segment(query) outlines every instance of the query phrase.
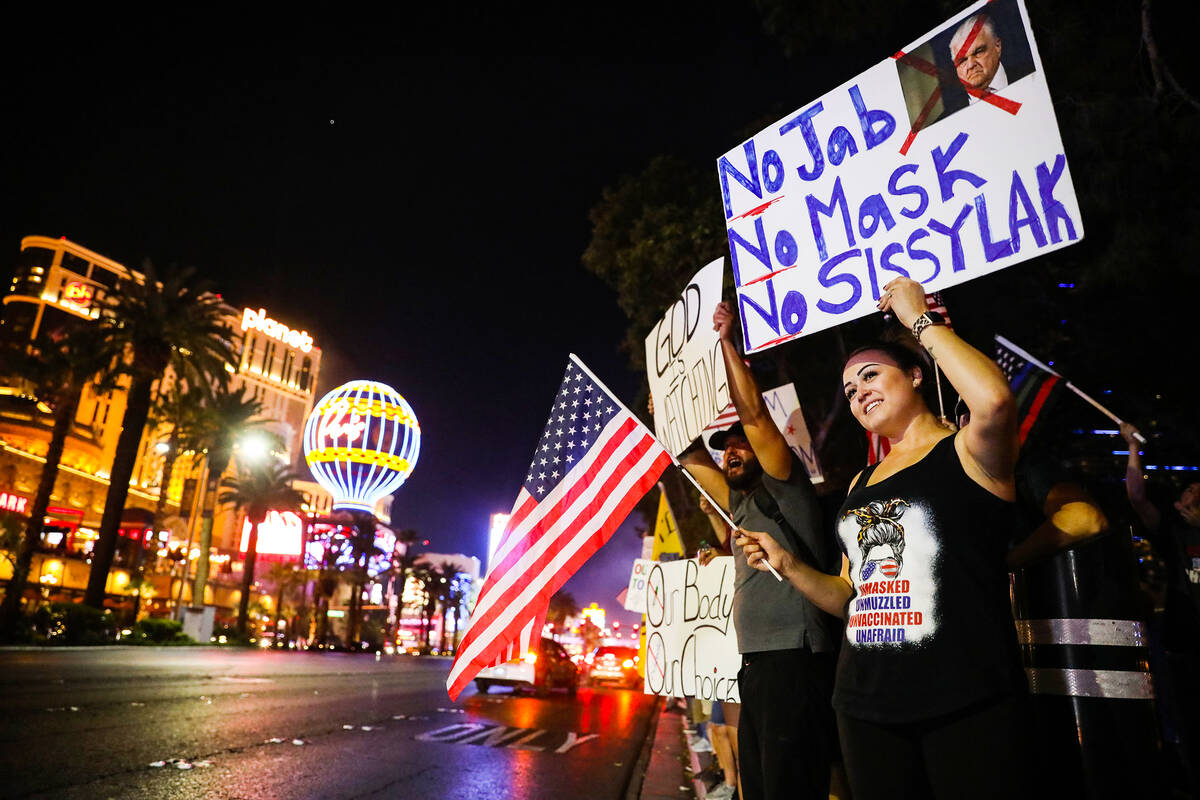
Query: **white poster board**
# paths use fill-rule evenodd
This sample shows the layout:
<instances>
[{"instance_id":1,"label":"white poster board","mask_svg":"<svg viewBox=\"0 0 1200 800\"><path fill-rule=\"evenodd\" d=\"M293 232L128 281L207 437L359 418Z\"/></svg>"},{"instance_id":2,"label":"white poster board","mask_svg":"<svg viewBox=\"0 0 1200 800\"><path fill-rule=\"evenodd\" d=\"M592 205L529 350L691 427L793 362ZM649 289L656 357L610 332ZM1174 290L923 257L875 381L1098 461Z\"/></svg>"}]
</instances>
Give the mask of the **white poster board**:
<instances>
[{"instance_id":1,"label":"white poster board","mask_svg":"<svg viewBox=\"0 0 1200 800\"><path fill-rule=\"evenodd\" d=\"M654 410L655 435L673 455L679 455L722 410L731 401L719 336L712 326L712 315L721 298L724 259L719 259L702 268L692 279L645 340L647 373Z\"/></svg>"},{"instance_id":2,"label":"white poster board","mask_svg":"<svg viewBox=\"0 0 1200 800\"><path fill-rule=\"evenodd\" d=\"M736 676L741 664L732 618L734 583L734 558L727 556L714 559L702 568L695 559L652 564L645 586L646 623L645 694L740 702Z\"/></svg>"},{"instance_id":3,"label":"white poster board","mask_svg":"<svg viewBox=\"0 0 1200 800\"><path fill-rule=\"evenodd\" d=\"M636 559L633 565L629 582L622 604L627 611L644 614L646 610L645 600L646 596L646 588L649 574L655 561L647 559Z\"/></svg>"},{"instance_id":4,"label":"white poster board","mask_svg":"<svg viewBox=\"0 0 1200 800\"><path fill-rule=\"evenodd\" d=\"M1022 0L979 2L909 46L771 126L718 159L718 172L746 353L754 352L873 313L885 283L907 274L931 292L968 281L1080 241L1085 232L1036 44ZM973 18L983 10L987 23Z\"/></svg>"},{"instance_id":5,"label":"white poster board","mask_svg":"<svg viewBox=\"0 0 1200 800\"><path fill-rule=\"evenodd\" d=\"M814 446L802 412L794 384L789 383L763 392L762 396L772 418L793 451L799 457L809 476L811 484L823 483L823 475L817 460ZM704 430L703 437L706 447L716 463L721 464L723 453L713 450L708 444L709 437L716 431L728 429L738 418L732 406Z\"/></svg>"}]
</instances>

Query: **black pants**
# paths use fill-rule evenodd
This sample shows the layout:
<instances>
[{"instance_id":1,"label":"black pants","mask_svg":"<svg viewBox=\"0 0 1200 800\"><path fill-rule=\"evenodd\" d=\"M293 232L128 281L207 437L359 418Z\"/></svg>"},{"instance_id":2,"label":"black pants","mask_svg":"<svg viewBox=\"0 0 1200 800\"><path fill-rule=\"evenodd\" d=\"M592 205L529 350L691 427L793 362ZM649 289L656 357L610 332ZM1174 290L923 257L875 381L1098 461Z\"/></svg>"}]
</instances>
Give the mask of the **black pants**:
<instances>
[{"instance_id":1,"label":"black pants","mask_svg":"<svg viewBox=\"0 0 1200 800\"><path fill-rule=\"evenodd\" d=\"M854 800L952 798L1038 798L1040 782L1030 774L1031 759L1028 746L1028 698L1004 698L930 720L896 726L863 721L838 712L837 719L843 756Z\"/></svg>"},{"instance_id":2,"label":"black pants","mask_svg":"<svg viewBox=\"0 0 1200 800\"><path fill-rule=\"evenodd\" d=\"M834 669L833 654L814 654L804 648L743 654L743 665L738 674L738 684L742 702L738 733L742 800L802 800L806 798L828 799L831 762L836 758L836 732L831 700Z\"/></svg>"}]
</instances>

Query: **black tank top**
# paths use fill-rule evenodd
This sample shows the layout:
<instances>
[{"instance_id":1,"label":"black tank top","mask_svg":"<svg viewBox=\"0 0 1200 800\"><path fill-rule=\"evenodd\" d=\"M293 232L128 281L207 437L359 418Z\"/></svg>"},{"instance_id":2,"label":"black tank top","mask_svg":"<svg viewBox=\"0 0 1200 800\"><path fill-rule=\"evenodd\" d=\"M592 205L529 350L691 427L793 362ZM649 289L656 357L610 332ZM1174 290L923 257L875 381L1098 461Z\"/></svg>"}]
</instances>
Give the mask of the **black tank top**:
<instances>
[{"instance_id":1,"label":"black tank top","mask_svg":"<svg viewBox=\"0 0 1200 800\"><path fill-rule=\"evenodd\" d=\"M961 466L952 436L946 436L918 462L870 487L866 485L875 467L865 469L840 510L836 522L839 542L849 561L853 592L846 611L846 645L841 648L833 701L836 708L852 717L883 723L911 722L942 715L995 696L1026 690L1011 610L1004 557L1015 522L1014 505L995 496L972 480Z\"/></svg>"}]
</instances>

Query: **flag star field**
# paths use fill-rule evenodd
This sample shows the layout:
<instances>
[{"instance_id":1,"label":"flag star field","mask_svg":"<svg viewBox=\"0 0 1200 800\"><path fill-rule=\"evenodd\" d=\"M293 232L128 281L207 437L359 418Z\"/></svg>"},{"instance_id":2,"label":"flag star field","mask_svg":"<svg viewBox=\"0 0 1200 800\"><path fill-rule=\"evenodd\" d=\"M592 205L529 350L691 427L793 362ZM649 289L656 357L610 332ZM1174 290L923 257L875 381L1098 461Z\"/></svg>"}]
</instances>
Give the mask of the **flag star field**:
<instances>
[{"instance_id":1,"label":"flag star field","mask_svg":"<svg viewBox=\"0 0 1200 800\"><path fill-rule=\"evenodd\" d=\"M589 375L573 363L568 363L563 381L557 394L542 436L539 441L524 482L525 489L535 498L543 498L555 488L594 442L604 427L618 411L619 405Z\"/></svg>"}]
</instances>

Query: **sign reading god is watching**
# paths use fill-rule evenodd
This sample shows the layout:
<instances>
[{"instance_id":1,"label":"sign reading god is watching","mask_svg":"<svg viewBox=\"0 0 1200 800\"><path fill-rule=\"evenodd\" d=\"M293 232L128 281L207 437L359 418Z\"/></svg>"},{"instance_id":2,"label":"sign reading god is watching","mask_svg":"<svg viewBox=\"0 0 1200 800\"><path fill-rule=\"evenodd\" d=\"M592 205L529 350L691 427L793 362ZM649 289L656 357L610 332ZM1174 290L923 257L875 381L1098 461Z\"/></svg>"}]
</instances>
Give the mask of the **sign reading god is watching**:
<instances>
[{"instance_id":1,"label":"sign reading god is watching","mask_svg":"<svg viewBox=\"0 0 1200 800\"><path fill-rule=\"evenodd\" d=\"M718 159L717 167L746 350L751 353L876 312L883 286L898 276L911 277L931 292L971 280L1079 241L1084 234L1082 221L1040 58L1022 0L981 1L890 57L771 126Z\"/></svg>"},{"instance_id":2,"label":"sign reading god is watching","mask_svg":"<svg viewBox=\"0 0 1200 800\"><path fill-rule=\"evenodd\" d=\"M256 330L271 338L275 339L308 354L313 348L313 338L307 331L291 329L268 316L266 310L261 308L256 311L246 307L243 312L242 331Z\"/></svg>"}]
</instances>

